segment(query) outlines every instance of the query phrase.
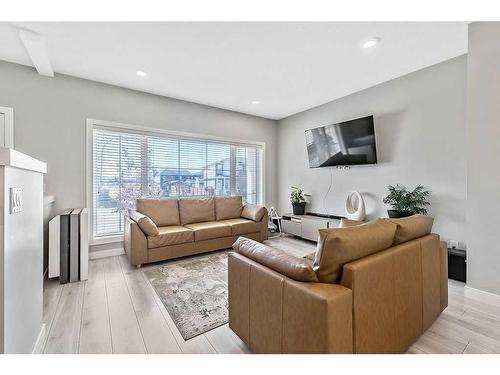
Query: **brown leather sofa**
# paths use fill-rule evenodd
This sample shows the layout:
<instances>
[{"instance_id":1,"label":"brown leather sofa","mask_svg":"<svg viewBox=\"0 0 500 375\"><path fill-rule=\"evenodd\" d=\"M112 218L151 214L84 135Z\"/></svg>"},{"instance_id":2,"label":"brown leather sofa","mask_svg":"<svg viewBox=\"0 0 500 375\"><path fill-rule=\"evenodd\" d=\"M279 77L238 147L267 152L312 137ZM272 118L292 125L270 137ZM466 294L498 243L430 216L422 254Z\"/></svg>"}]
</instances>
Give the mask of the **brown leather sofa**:
<instances>
[{"instance_id":1,"label":"brown leather sofa","mask_svg":"<svg viewBox=\"0 0 500 375\"><path fill-rule=\"evenodd\" d=\"M274 248L243 238L238 239L228 260L229 280L229 327L256 353L403 353L426 330L448 305L446 246L436 234L431 234L432 218L416 215L405 219L381 219L354 227L320 230L318 250L307 259L294 257Z\"/></svg>"},{"instance_id":2,"label":"brown leather sofa","mask_svg":"<svg viewBox=\"0 0 500 375\"><path fill-rule=\"evenodd\" d=\"M243 205L240 195L230 197L214 197L199 199L137 199L136 204L136 210L131 210L125 216L124 247L130 263L139 267L143 264L210 251L230 248L237 238L243 235L248 238L258 241L263 241L267 239L268 231L268 214L265 207L248 204Z\"/></svg>"}]
</instances>

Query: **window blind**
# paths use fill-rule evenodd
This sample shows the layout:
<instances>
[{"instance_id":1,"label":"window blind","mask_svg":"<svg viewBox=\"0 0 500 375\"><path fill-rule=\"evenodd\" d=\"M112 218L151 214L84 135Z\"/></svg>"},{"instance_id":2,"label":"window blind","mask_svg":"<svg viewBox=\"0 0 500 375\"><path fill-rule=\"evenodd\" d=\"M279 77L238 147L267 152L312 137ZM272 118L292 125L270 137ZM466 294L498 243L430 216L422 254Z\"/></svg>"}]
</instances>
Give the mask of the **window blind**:
<instances>
[{"instance_id":1,"label":"window blind","mask_svg":"<svg viewBox=\"0 0 500 375\"><path fill-rule=\"evenodd\" d=\"M120 130L97 127L93 129L93 202L92 221L94 238L123 234L123 214L126 209L133 208L135 199L143 197L166 198L241 195L245 203L262 204L261 174L262 148L256 145L177 137L158 134L135 133Z\"/></svg>"}]
</instances>

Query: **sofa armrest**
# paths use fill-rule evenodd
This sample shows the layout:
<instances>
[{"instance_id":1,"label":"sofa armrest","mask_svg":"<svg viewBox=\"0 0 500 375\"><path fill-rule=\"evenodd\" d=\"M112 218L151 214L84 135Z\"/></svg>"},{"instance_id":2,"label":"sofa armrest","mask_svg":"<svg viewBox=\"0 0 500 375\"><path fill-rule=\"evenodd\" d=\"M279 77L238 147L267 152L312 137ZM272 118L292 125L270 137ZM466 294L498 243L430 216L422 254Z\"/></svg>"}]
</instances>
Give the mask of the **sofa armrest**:
<instances>
[{"instance_id":1,"label":"sofa armrest","mask_svg":"<svg viewBox=\"0 0 500 375\"><path fill-rule=\"evenodd\" d=\"M268 239L269 230L268 227L268 223L269 219L267 209L266 211L260 222L260 241L264 241Z\"/></svg>"},{"instance_id":2,"label":"sofa armrest","mask_svg":"<svg viewBox=\"0 0 500 375\"><path fill-rule=\"evenodd\" d=\"M294 280L308 282L317 282L318 280L316 274L312 268L311 264L301 259L288 254L283 251L244 237L239 237L233 245L233 248L237 253L241 254L254 261L272 269Z\"/></svg>"},{"instance_id":3,"label":"sofa armrest","mask_svg":"<svg viewBox=\"0 0 500 375\"><path fill-rule=\"evenodd\" d=\"M353 353L352 331L352 291L340 285L295 281L241 254L230 253L228 263L229 305L229 327L256 353Z\"/></svg>"},{"instance_id":4,"label":"sofa armrest","mask_svg":"<svg viewBox=\"0 0 500 375\"><path fill-rule=\"evenodd\" d=\"M146 236L155 236L159 235L159 230L155 223L147 216L133 209L128 209L128 215L130 219L137 223L140 228Z\"/></svg>"},{"instance_id":5,"label":"sofa armrest","mask_svg":"<svg viewBox=\"0 0 500 375\"><path fill-rule=\"evenodd\" d=\"M267 209L263 206L256 205L247 203L243 207L242 214L241 212L241 217L257 222L261 222L267 214Z\"/></svg>"},{"instance_id":6,"label":"sofa armrest","mask_svg":"<svg viewBox=\"0 0 500 375\"><path fill-rule=\"evenodd\" d=\"M143 231L140 228L137 222L133 220L129 215L125 215L124 220L124 248L129 260L130 264L138 266L143 264L148 263L148 253L147 238Z\"/></svg>"},{"instance_id":7,"label":"sofa armrest","mask_svg":"<svg viewBox=\"0 0 500 375\"><path fill-rule=\"evenodd\" d=\"M254 221L260 224L260 242L264 241L268 239L268 224L269 218L267 209L265 207L247 203L243 207L242 214L241 212L241 217L247 219Z\"/></svg>"},{"instance_id":8,"label":"sofa armrest","mask_svg":"<svg viewBox=\"0 0 500 375\"><path fill-rule=\"evenodd\" d=\"M337 284L296 282L290 280L285 282L284 288L283 315L285 335L283 345L283 351L287 353L353 353L352 298L352 290Z\"/></svg>"}]
</instances>

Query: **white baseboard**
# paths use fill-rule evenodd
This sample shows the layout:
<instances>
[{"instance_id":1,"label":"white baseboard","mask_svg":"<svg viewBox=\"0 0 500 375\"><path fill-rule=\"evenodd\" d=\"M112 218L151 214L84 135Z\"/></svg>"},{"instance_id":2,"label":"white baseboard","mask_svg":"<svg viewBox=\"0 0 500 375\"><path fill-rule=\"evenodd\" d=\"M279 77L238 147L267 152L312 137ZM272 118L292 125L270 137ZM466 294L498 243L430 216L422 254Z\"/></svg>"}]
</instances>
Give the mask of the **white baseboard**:
<instances>
[{"instance_id":1,"label":"white baseboard","mask_svg":"<svg viewBox=\"0 0 500 375\"><path fill-rule=\"evenodd\" d=\"M41 354L43 349L43 343L45 342L46 334L47 334L46 329L46 325L47 324L43 323L40 329L40 331L34 346L33 349L32 354Z\"/></svg>"},{"instance_id":2,"label":"white baseboard","mask_svg":"<svg viewBox=\"0 0 500 375\"><path fill-rule=\"evenodd\" d=\"M496 298L500 300L500 295L486 291L485 291L471 287L466 284L465 287L467 289L473 292L478 292L476 293L482 294L487 296Z\"/></svg>"},{"instance_id":3,"label":"white baseboard","mask_svg":"<svg viewBox=\"0 0 500 375\"><path fill-rule=\"evenodd\" d=\"M125 253L123 246L118 248L114 248L105 250L95 251L89 253L89 258L90 260L121 255Z\"/></svg>"}]
</instances>

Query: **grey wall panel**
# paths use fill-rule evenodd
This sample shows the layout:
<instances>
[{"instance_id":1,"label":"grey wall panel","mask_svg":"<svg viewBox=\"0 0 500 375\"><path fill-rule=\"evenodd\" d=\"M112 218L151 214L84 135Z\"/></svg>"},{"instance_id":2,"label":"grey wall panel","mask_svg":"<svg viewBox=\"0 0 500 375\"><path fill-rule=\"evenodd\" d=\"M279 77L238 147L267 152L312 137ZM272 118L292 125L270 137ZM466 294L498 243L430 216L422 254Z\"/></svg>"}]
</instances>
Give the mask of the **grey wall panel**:
<instances>
[{"instance_id":1,"label":"grey wall panel","mask_svg":"<svg viewBox=\"0 0 500 375\"><path fill-rule=\"evenodd\" d=\"M500 210L500 177L499 173L500 151L500 112L499 108L500 88L500 22L477 22L469 25L468 86L467 126L468 152L467 197L467 236L468 240L467 257L467 285L500 295L500 244L498 240L498 217Z\"/></svg>"},{"instance_id":2,"label":"grey wall panel","mask_svg":"<svg viewBox=\"0 0 500 375\"><path fill-rule=\"evenodd\" d=\"M430 67L373 87L278 121L278 177L279 207L282 212L291 212L291 206L289 200L290 186L301 185L311 196L307 210L344 215L346 198L351 190L358 190L363 194L367 210L368 218L387 217L387 207L381 201L387 194L386 185L403 184L411 188L421 183L432 190L430 214L435 217L434 231L442 235L444 239L458 239L462 247L466 246L465 229L466 182L466 75L467 63L466 56L461 56ZM323 168L309 169L304 130L360 117L374 115L379 164L375 166L359 166L344 170L333 168Z\"/></svg>"},{"instance_id":3,"label":"grey wall panel","mask_svg":"<svg viewBox=\"0 0 500 375\"><path fill-rule=\"evenodd\" d=\"M155 128L194 133L227 138L266 142L266 167L265 176L266 202L269 206L276 205L276 121L170 98L164 97L58 74L53 78L38 75L33 68L0 61L0 81L2 85L0 92L0 105L14 108L16 119L15 136L17 149L43 161L47 162L46 191L56 197L54 209L55 214L68 207L86 207L86 160L85 156L86 144L85 120L89 118L119 122Z\"/></svg>"}]
</instances>

